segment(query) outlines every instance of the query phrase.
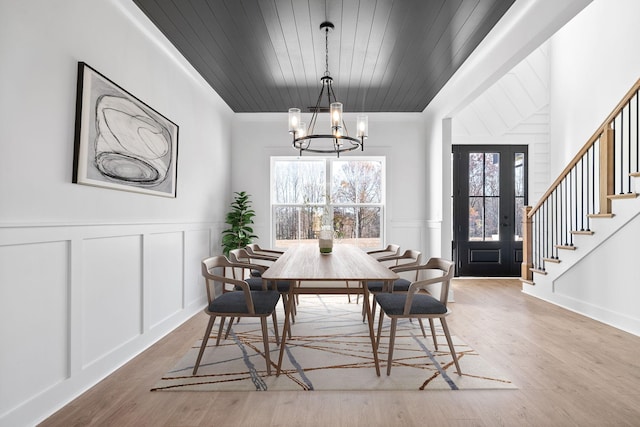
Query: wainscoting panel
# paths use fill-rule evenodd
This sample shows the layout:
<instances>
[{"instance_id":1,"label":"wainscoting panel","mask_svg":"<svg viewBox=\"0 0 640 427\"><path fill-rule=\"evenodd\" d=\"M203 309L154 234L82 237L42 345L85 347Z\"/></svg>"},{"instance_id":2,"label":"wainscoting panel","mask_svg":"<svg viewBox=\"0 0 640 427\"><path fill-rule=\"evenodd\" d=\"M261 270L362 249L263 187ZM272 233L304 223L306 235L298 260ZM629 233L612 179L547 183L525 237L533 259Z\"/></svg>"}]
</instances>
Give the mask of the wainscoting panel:
<instances>
[{"instance_id":1,"label":"wainscoting panel","mask_svg":"<svg viewBox=\"0 0 640 427\"><path fill-rule=\"evenodd\" d=\"M68 275L69 257L69 243L65 241L0 246L0 416L42 390L49 389L62 382L69 376L68 304L69 300Z\"/></svg>"},{"instance_id":2,"label":"wainscoting panel","mask_svg":"<svg viewBox=\"0 0 640 427\"><path fill-rule=\"evenodd\" d=\"M192 222L188 223L58 224L15 224L0 226L0 426L35 425L140 353L204 308L206 300L199 264L204 257L220 253L219 235L225 224L221 223Z\"/></svg>"},{"instance_id":3,"label":"wainscoting panel","mask_svg":"<svg viewBox=\"0 0 640 427\"><path fill-rule=\"evenodd\" d=\"M153 329L160 323L180 311L183 306L183 239L181 231L172 233L152 234L146 235L144 239L144 283L145 305L145 328Z\"/></svg>"},{"instance_id":4,"label":"wainscoting panel","mask_svg":"<svg viewBox=\"0 0 640 427\"><path fill-rule=\"evenodd\" d=\"M201 271L200 264L203 258L207 257L211 253L216 253L210 251L211 239L209 229L187 230L184 235L184 246L185 250L184 261L184 304L185 308L193 306L194 304L203 307L206 302L204 280Z\"/></svg>"},{"instance_id":5,"label":"wainscoting panel","mask_svg":"<svg viewBox=\"0 0 640 427\"><path fill-rule=\"evenodd\" d=\"M134 338L142 333L142 237L138 235L84 240L83 244L82 307L82 364L83 368Z\"/></svg>"}]
</instances>

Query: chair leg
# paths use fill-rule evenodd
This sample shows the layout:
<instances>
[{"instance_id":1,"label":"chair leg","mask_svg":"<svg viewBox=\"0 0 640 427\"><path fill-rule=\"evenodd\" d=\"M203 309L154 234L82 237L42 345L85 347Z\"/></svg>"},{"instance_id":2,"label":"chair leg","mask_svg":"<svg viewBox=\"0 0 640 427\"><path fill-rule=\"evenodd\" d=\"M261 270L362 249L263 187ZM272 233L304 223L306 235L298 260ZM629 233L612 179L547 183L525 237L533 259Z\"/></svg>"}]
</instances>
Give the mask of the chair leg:
<instances>
[{"instance_id":1,"label":"chair leg","mask_svg":"<svg viewBox=\"0 0 640 427\"><path fill-rule=\"evenodd\" d=\"M457 355L454 348L445 318L441 317L440 319L446 339L456 367L457 368L457 372L459 375L463 375L462 374L458 361Z\"/></svg>"},{"instance_id":2,"label":"chair leg","mask_svg":"<svg viewBox=\"0 0 640 427\"><path fill-rule=\"evenodd\" d=\"M200 363L213 326L216 318L216 316L211 316L208 323L202 342L199 352L198 356L195 363L192 375L196 375Z\"/></svg>"},{"instance_id":3,"label":"chair leg","mask_svg":"<svg viewBox=\"0 0 640 427\"><path fill-rule=\"evenodd\" d=\"M276 343L278 346L280 342L279 335L277 321L276 311L274 310L272 313L272 319L274 327L274 333L276 341Z\"/></svg>"},{"instance_id":4,"label":"chair leg","mask_svg":"<svg viewBox=\"0 0 640 427\"><path fill-rule=\"evenodd\" d=\"M221 339L224 327L224 325L226 321L226 317L221 317L220 322L219 328L216 341L216 346L218 346Z\"/></svg>"},{"instance_id":5,"label":"chair leg","mask_svg":"<svg viewBox=\"0 0 640 427\"><path fill-rule=\"evenodd\" d=\"M240 318L237 318L231 317L228 324L225 335L225 340L228 339L228 336L231 330L234 320L237 324Z\"/></svg>"},{"instance_id":6,"label":"chair leg","mask_svg":"<svg viewBox=\"0 0 640 427\"><path fill-rule=\"evenodd\" d=\"M267 370L267 376L271 375L271 365L268 338L267 324L266 316L260 317L262 329L264 348L265 357Z\"/></svg>"},{"instance_id":7,"label":"chair leg","mask_svg":"<svg viewBox=\"0 0 640 427\"><path fill-rule=\"evenodd\" d=\"M423 336L423 338L426 338L426 333L422 319L423 318L418 318L419 323Z\"/></svg>"},{"instance_id":8,"label":"chair leg","mask_svg":"<svg viewBox=\"0 0 640 427\"><path fill-rule=\"evenodd\" d=\"M392 316L391 321L390 336L388 353L387 372L387 376L391 375L390 374L393 357L393 351L395 343L395 339L397 322L397 318L393 317Z\"/></svg>"},{"instance_id":9,"label":"chair leg","mask_svg":"<svg viewBox=\"0 0 640 427\"><path fill-rule=\"evenodd\" d=\"M431 332L435 350L438 350L438 346L435 329L435 326L432 318L429 318L429 321Z\"/></svg>"},{"instance_id":10,"label":"chair leg","mask_svg":"<svg viewBox=\"0 0 640 427\"><path fill-rule=\"evenodd\" d=\"M371 311L372 315L372 323L375 319L375 312L377 304L375 297L375 293L373 299L372 303L372 307Z\"/></svg>"},{"instance_id":11,"label":"chair leg","mask_svg":"<svg viewBox=\"0 0 640 427\"><path fill-rule=\"evenodd\" d=\"M377 351L378 350L381 334L383 323L384 313L382 309L383 308L380 308L379 319L377 333L375 350Z\"/></svg>"}]
</instances>

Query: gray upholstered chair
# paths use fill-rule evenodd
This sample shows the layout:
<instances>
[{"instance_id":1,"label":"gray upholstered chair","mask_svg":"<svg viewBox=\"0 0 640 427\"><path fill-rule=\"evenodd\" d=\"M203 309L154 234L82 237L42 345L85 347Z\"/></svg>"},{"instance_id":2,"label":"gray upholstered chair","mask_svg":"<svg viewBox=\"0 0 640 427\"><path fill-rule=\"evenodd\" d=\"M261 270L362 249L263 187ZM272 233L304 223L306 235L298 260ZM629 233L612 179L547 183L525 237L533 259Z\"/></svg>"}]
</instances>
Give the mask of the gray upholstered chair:
<instances>
[{"instance_id":1,"label":"gray upholstered chair","mask_svg":"<svg viewBox=\"0 0 640 427\"><path fill-rule=\"evenodd\" d=\"M395 244L388 244L385 248L376 250L367 251L367 254L371 256L376 259L382 258L386 257L399 255L400 250L400 246ZM359 292L357 295L356 303L360 302L359 301ZM346 282L346 287L349 288L349 281ZM349 302L351 302L350 295L348 294ZM360 282L357 286L361 286Z\"/></svg>"},{"instance_id":2,"label":"gray upholstered chair","mask_svg":"<svg viewBox=\"0 0 640 427\"><path fill-rule=\"evenodd\" d=\"M202 274L205 280L208 302L205 312L210 317L193 370L193 376L196 374L206 347L211 331L217 317L221 318L216 344L217 347L220 341L226 317L236 318L247 317L256 317L260 318L261 323L267 374L271 375L271 366L268 337L267 322L266 318L271 316L274 326L276 342L279 342L277 321L275 308L280 298L280 293L275 290L251 290L249 285L246 281L228 276L228 271L238 268L251 268L251 265L230 262L225 256L215 256L203 260L201 264ZM215 283L220 283L222 286L219 295L216 294Z\"/></svg>"},{"instance_id":3,"label":"gray upholstered chair","mask_svg":"<svg viewBox=\"0 0 640 427\"><path fill-rule=\"evenodd\" d=\"M395 272L398 267L408 267L420 265L422 255L420 251L410 249L401 254L381 257L377 260ZM407 291L411 282L417 280L417 272L409 278L401 277L395 281L394 281L392 289L386 289L385 283L381 281L368 281L366 284L369 293L375 296L378 292L393 292L391 291L403 292ZM372 305L372 316L375 317L376 301L374 297ZM363 322L364 320L364 310L363 312Z\"/></svg>"},{"instance_id":4,"label":"gray upholstered chair","mask_svg":"<svg viewBox=\"0 0 640 427\"><path fill-rule=\"evenodd\" d=\"M376 342L376 351L379 344L385 314L391 319L390 335L387 368L387 376L391 370L397 323L398 318L408 318L429 319L434 343L436 351L438 346L432 319L439 318L458 374L462 374L445 318L451 313L447 305L447 301L450 285L454 272L454 266L453 262L439 258L432 258L423 265L418 266L398 267L394 271L398 272L415 270L424 273L431 273L429 278L412 282L405 293L393 293L382 292L375 295L375 299L380 308L379 319ZM428 293L427 287L436 283L441 283L440 294L437 299Z\"/></svg>"},{"instance_id":5,"label":"gray upholstered chair","mask_svg":"<svg viewBox=\"0 0 640 427\"><path fill-rule=\"evenodd\" d=\"M233 277L245 280L249 285L251 290L259 290L267 288L270 289L276 289L282 296L283 307L285 314L287 306L290 287L296 283L289 281L279 280L274 283L270 282L263 283L263 279L261 278L262 272L275 262L275 259L255 253L251 255L246 248L230 250L229 257L232 262L242 263L251 267L239 270L235 268ZM295 323L296 306L295 301L291 311L291 322ZM290 337L291 332L288 331Z\"/></svg>"}]
</instances>

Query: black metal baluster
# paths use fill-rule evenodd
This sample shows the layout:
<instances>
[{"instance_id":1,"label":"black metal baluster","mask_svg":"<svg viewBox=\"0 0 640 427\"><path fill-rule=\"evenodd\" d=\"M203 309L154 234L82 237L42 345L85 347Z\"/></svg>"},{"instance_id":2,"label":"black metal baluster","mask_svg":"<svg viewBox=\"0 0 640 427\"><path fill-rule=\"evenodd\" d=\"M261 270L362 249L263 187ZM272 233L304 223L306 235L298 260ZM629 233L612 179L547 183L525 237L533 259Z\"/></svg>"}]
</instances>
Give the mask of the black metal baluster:
<instances>
[{"instance_id":1,"label":"black metal baluster","mask_svg":"<svg viewBox=\"0 0 640 427\"><path fill-rule=\"evenodd\" d=\"M628 128L627 137L628 135L628 143L626 144L628 147L628 163L627 178L628 184L627 193L631 195L631 153L632 155L631 148L631 99L630 99L627 106L628 114L627 126Z\"/></svg>"},{"instance_id":2,"label":"black metal baluster","mask_svg":"<svg viewBox=\"0 0 640 427\"><path fill-rule=\"evenodd\" d=\"M558 189L556 188L553 192L553 207L555 212L554 216L555 218L551 222L554 226L553 228L555 229L554 242L559 242L558 236L560 235L560 228L562 224L558 224ZM558 259L558 248L554 247L554 258ZM556 246L553 243L552 241L552 246Z\"/></svg>"},{"instance_id":3,"label":"black metal baluster","mask_svg":"<svg viewBox=\"0 0 640 427\"><path fill-rule=\"evenodd\" d=\"M588 150L580 160L581 174L580 172L581 183L581 187L585 190L581 192L581 204L580 202L581 207L580 218L581 218L580 223L580 232L585 230L584 226L585 220L585 197L588 203L588 193L589 189L588 184L588 179L585 184L584 174L585 176L585 157L588 162Z\"/></svg>"}]
</instances>

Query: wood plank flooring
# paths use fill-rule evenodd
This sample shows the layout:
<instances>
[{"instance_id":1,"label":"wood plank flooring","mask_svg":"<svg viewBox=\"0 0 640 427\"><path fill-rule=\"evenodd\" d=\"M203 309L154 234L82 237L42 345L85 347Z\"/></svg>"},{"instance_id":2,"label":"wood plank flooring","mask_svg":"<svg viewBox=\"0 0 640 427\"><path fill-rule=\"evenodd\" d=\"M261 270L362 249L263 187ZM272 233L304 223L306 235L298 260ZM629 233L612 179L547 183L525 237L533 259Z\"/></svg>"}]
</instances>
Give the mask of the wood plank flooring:
<instances>
[{"instance_id":1,"label":"wood plank flooring","mask_svg":"<svg viewBox=\"0 0 640 427\"><path fill-rule=\"evenodd\" d=\"M451 305L450 329L477 350L488 362L500 366L519 390L496 390L405 392L225 392L148 392L157 379L179 359L204 331L207 319L203 314L195 316L168 336L43 422L42 426L366 426L639 426L640 419L640 338L523 294L519 281L500 279L455 279L454 284L456 302Z\"/></svg>"}]
</instances>

